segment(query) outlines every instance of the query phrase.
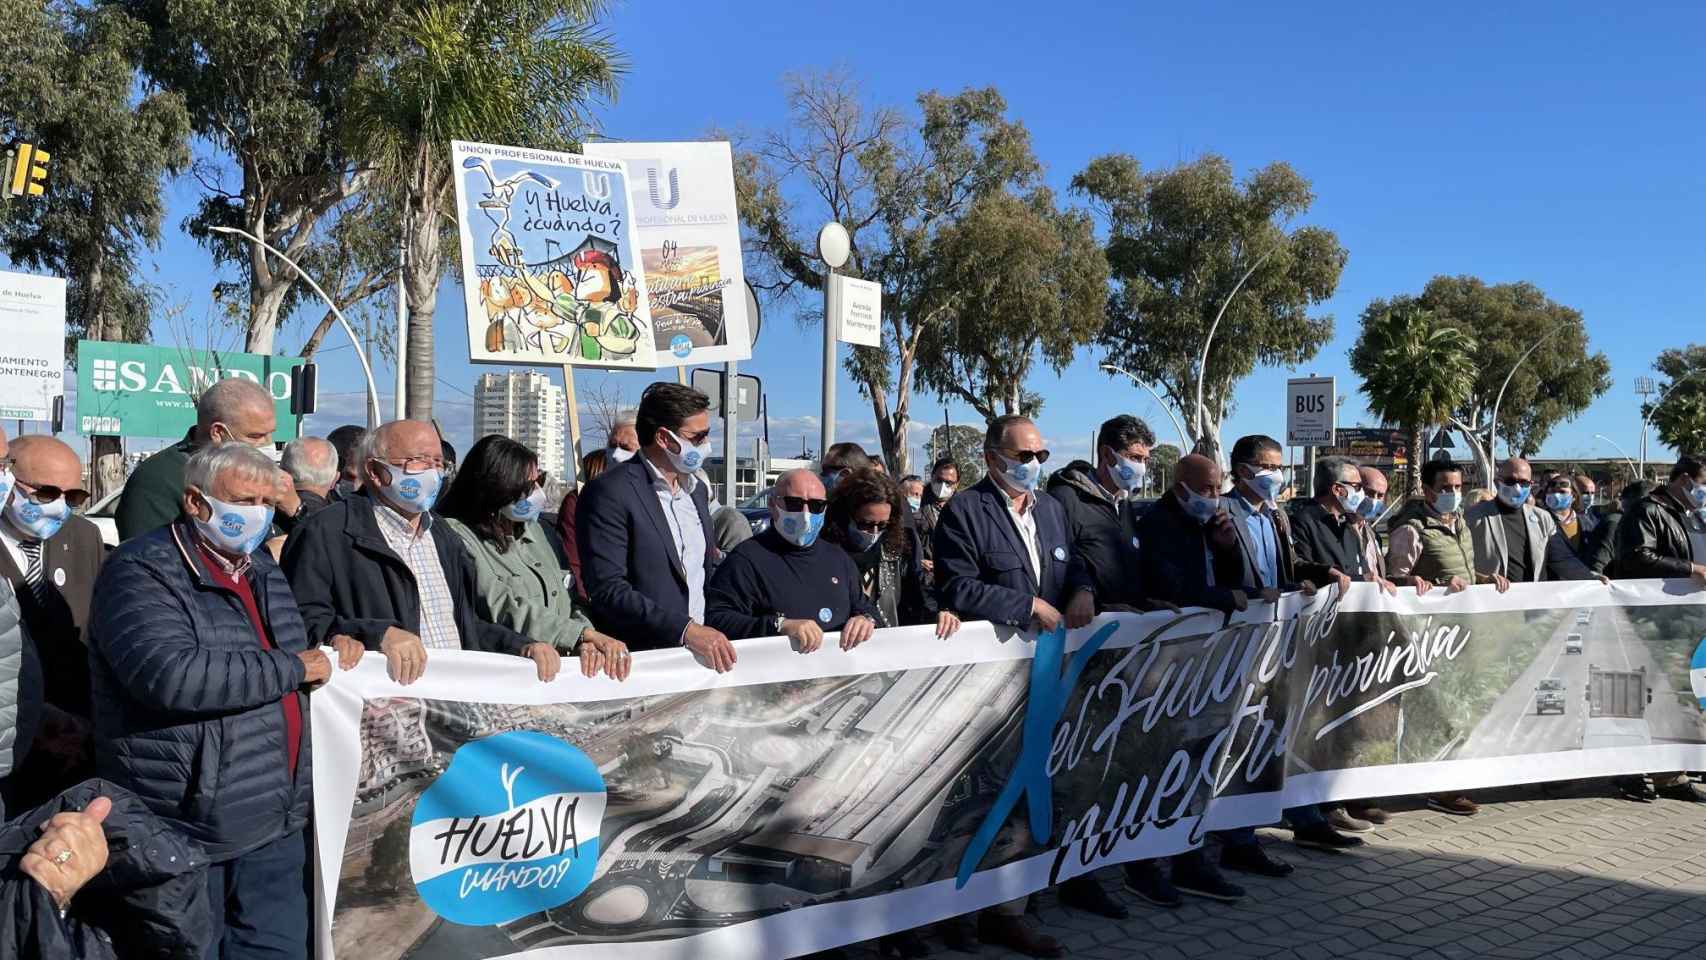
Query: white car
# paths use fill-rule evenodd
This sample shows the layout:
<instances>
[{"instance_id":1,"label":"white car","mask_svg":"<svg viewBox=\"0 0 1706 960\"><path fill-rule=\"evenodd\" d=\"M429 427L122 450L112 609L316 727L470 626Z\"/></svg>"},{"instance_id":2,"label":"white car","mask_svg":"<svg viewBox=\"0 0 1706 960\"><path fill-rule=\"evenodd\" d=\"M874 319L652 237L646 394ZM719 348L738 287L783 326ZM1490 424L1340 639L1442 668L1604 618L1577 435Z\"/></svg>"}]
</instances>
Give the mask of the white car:
<instances>
[{"instance_id":1,"label":"white car","mask_svg":"<svg viewBox=\"0 0 1706 960\"><path fill-rule=\"evenodd\" d=\"M122 487L87 507L82 515L96 526L100 533L104 544L109 550L114 548L120 543L116 526L116 510L123 491Z\"/></svg>"},{"instance_id":2,"label":"white car","mask_svg":"<svg viewBox=\"0 0 1706 960\"><path fill-rule=\"evenodd\" d=\"M1584 642L1581 634L1571 634L1566 638L1565 653L1579 655L1583 653Z\"/></svg>"}]
</instances>

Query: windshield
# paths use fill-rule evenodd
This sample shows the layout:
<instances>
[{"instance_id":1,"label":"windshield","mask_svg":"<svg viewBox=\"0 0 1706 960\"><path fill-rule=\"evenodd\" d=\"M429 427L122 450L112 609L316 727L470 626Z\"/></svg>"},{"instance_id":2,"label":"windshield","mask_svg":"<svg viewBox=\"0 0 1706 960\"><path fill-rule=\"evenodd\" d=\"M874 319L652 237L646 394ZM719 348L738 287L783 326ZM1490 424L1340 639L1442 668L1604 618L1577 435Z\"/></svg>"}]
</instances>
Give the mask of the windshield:
<instances>
[{"instance_id":1,"label":"windshield","mask_svg":"<svg viewBox=\"0 0 1706 960\"><path fill-rule=\"evenodd\" d=\"M743 501L739 505L739 509L762 509L767 507L769 498L774 487L768 487L764 489Z\"/></svg>"}]
</instances>

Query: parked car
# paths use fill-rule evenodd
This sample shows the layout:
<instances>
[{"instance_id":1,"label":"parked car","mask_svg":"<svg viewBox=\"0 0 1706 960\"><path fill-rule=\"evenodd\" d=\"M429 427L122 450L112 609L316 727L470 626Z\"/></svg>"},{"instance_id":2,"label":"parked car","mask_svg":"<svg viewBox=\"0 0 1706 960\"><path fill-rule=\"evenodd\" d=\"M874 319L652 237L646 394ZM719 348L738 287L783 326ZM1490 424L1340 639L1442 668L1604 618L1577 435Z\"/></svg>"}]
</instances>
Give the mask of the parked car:
<instances>
[{"instance_id":1,"label":"parked car","mask_svg":"<svg viewBox=\"0 0 1706 960\"><path fill-rule=\"evenodd\" d=\"M754 535L763 532L769 525L769 499L774 488L770 487L762 490L738 504L736 509L745 517L751 526Z\"/></svg>"},{"instance_id":2,"label":"parked car","mask_svg":"<svg viewBox=\"0 0 1706 960\"><path fill-rule=\"evenodd\" d=\"M94 524L100 532L104 545L110 550L120 544L116 524L116 510L123 491L122 487L97 501L85 509L83 516Z\"/></svg>"},{"instance_id":3,"label":"parked car","mask_svg":"<svg viewBox=\"0 0 1706 960\"><path fill-rule=\"evenodd\" d=\"M1578 633L1572 633L1566 638L1565 649L1565 653L1578 655L1583 653L1584 645L1584 640L1582 634Z\"/></svg>"},{"instance_id":4,"label":"parked car","mask_svg":"<svg viewBox=\"0 0 1706 960\"><path fill-rule=\"evenodd\" d=\"M1539 683L1535 697L1536 715L1542 715L1551 711L1561 714L1566 712L1565 684L1563 680L1558 678L1547 678Z\"/></svg>"}]
</instances>

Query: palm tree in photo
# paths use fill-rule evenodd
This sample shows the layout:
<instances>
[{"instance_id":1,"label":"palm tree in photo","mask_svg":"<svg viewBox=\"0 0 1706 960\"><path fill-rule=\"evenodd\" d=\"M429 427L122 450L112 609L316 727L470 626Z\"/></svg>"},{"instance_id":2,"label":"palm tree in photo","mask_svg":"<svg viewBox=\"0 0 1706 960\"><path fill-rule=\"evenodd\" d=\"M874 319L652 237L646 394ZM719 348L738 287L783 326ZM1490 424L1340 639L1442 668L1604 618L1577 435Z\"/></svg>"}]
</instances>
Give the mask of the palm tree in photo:
<instances>
[{"instance_id":1,"label":"palm tree in photo","mask_svg":"<svg viewBox=\"0 0 1706 960\"><path fill-rule=\"evenodd\" d=\"M454 139L569 151L596 129L588 108L596 101L612 101L627 63L600 25L611 5L607 0L423 0L408 5L401 17L399 51L359 78L352 92L348 131L352 146L377 169L380 188L403 210L404 286L409 310L406 415L413 419L431 419L433 406L435 296L444 267L442 244L454 234L455 218L450 141Z\"/></svg>"},{"instance_id":2,"label":"palm tree in photo","mask_svg":"<svg viewBox=\"0 0 1706 960\"><path fill-rule=\"evenodd\" d=\"M1389 306L1378 301L1363 313L1363 330L1351 352L1351 368L1363 381L1362 391L1367 397L1370 411L1389 425L1398 425L1407 436L1409 462L1407 491L1412 497L1420 493L1420 462L1425 455L1423 440L1424 430L1446 422L1473 390L1476 376L1472 358L1474 339L1464 330L1441 322L1431 312L1402 301Z\"/></svg>"}]
</instances>

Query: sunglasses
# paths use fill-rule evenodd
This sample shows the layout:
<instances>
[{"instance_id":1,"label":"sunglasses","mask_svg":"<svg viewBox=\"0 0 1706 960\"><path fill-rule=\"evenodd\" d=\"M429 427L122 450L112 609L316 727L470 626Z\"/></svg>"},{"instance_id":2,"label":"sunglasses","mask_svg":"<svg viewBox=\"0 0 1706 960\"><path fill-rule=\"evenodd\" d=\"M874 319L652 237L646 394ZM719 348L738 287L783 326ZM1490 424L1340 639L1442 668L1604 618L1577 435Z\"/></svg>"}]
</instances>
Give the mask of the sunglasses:
<instances>
[{"instance_id":1,"label":"sunglasses","mask_svg":"<svg viewBox=\"0 0 1706 960\"><path fill-rule=\"evenodd\" d=\"M1532 480L1525 479L1505 478L1500 480L1501 483L1508 486L1514 486L1522 488L1528 488L1532 487Z\"/></svg>"},{"instance_id":2,"label":"sunglasses","mask_svg":"<svg viewBox=\"0 0 1706 960\"><path fill-rule=\"evenodd\" d=\"M1027 464L1033 462L1046 463L1050 456L1050 451L1044 449L1039 451L1019 450L1001 450L1002 455L1012 460Z\"/></svg>"},{"instance_id":3,"label":"sunglasses","mask_svg":"<svg viewBox=\"0 0 1706 960\"><path fill-rule=\"evenodd\" d=\"M89 501L90 493L80 488L66 489L51 485L32 485L20 479L16 481L19 488L33 502L39 505L51 504L63 498L69 507L74 510L82 508Z\"/></svg>"},{"instance_id":4,"label":"sunglasses","mask_svg":"<svg viewBox=\"0 0 1706 960\"><path fill-rule=\"evenodd\" d=\"M779 498L779 501L786 511L796 513L806 509L813 514L822 514L828 505L826 499L800 497L796 496L784 496Z\"/></svg>"},{"instance_id":5,"label":"sunglasses","mask_svg":"<svg viewBox=\"0 0 1706 960\"><path fill-rule=\"evenodd\" d=\"M890 525L890 521L864 521L854 520L853 524L855 528L862 532L869 533L880 533L886 531Z\"/></svg>"}]
</instances>

